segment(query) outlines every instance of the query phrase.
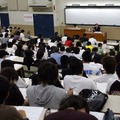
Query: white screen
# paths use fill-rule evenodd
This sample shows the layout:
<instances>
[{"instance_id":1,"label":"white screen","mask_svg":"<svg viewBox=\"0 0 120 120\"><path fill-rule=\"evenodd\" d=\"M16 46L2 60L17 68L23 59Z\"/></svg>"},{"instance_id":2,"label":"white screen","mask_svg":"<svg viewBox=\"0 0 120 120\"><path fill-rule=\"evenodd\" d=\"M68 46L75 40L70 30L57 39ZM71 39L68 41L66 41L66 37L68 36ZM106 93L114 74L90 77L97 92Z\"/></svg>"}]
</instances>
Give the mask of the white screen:
<instances>
[{"instance_id":1,"label":"white screen","mask_svg":"<svg viewBox=\"0 0 120 120\"><path fill-rule=\"evenodd\" d=\"M120 27L120 9L110 8L105 9L107 8L68 8L66 9L65 10L65 18L66 24L93 24L97 23L101 25L119 25Z\"/></svg>"}]
</instances>

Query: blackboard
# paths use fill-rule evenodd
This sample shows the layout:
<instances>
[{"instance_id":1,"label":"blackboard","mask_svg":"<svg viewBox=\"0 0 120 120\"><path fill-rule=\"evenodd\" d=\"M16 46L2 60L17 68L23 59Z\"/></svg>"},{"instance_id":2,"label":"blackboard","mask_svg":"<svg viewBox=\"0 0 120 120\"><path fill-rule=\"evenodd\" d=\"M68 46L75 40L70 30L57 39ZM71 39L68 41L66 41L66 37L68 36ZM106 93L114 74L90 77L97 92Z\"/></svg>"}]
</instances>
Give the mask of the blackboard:
<instances>
[{"instance_id":1,"label":"blackboard","mask_svg":"<svg viewBox=\"0 0 120 120\"><path fill-rule=\"evenodd\" d=\"M100 25L120 26L120 6L94 6L95 7L91 6L80 6L78 7L66 7L64 11L65 19L65 24L74 24L89 25L93 25L97 23Z\"/></svg>"}]
</instances>

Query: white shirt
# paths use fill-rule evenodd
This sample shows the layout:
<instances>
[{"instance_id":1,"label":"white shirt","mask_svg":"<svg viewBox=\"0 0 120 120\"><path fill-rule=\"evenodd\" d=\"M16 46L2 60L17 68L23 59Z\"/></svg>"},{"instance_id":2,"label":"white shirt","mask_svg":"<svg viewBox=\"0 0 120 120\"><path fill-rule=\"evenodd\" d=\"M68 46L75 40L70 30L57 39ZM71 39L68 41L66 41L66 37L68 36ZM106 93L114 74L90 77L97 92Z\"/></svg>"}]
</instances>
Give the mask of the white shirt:
<instances>
[{"instance_id":1,"label":"white shirt","mask_svg":"<svg viewBox=\"0 0 120 120\"><path fill-rule=\"evenodd\" d=\"M102 45L103 53L105 54L110 52L110 51L109 47L105 44Z\"/></svg>"},{"instance_id":2,"label":"white shirt","mask_svg":"<svg viewBox=\"0 0 120 120\"><path fill-rule=\"evenodd\" d=\"M66 39L67 41L67 36L63 36L61 39L63 44L65 44Z\"/></svg>"},{"instance_id":3,"label":"white shirt","mask_svg":"<svg viewBox=\"0 0 120 120\"><path fill-rule=\"evenodd\" d=\"M55 46L57 46L55 42L51 42L51 39L50 41L49 39L48 44L50 47Z\"/></svg>"},{"instance_id":4,"label":"white shirt","mask_svg":"<svg viewBox=\"0 0 120 120\"><path fill-rule=\"evenodd\" d=\"M77 54L73 53L73 56L76 57L76 58L81 60L82 58L81 54Z\"/></svg>"},{"instance_id":5,"label":"white shirt","mask_svg":"<svg viewBox=\"0 0 120 120\"><path fill-rule=\"evenodd\" d=\"M103 83L108 83L111 78L113 80L116 79L114 80L118 79L117 74L115 73L113 74L104 74L96 78L96 82Z\"/></svg>"},{"instance_id":6,"label":"white shirt","mask_svg":"<svg viewBox=\"0 0 120 120\"><path fill-rule=\"evenodd\" d=\"M91 42L92 46L93 45L97 44L97 40L96 39L92 37L91 39L90 37L88 41Z\"/></svg>"},{"instance_id":7,"label":"white shirt","mask_svg":"<svg viewBox=\"0 0 120 120\"><path fill-rule=\"evenodd\" d=\"M65 90L68 90L69 88L73 88L73 90L77 95L81 90L86 89L92 89L96 90L97 88L97 87L94 81L88 78L82 77L84 76L74 75L66 75L64 78L63 82Z\"/></svg>"},{"instance_id":8,"label":"white shirt","mask_svg":"<svg viewBox=\"0 0 120 120\"><path fill-rule=\"evenodd\" d=\"M99 63L91 62L89 63L91 64L98 67L100 70L103 70L103 65Z\"/></svg>"},{"instance_id":9,"label":"white shirt","mask_svg":"<svg viewBox=\"0 0 120 120\"><path fill-rule=\"evenodd\" d=\"M83 63L84 68L83 69L88 76L95 75L102 75L101 70L95 65L88 63Z\"/></svg>"},{"instance_id":10,"label":"white shirt","mask_svg":"<svg viewBox=\"0 0 120 120\"><path fill-rule=\"evenodd\" d=\"M9 54L10 55L14 55L15 51L13 48L7 48L6 50Z\"/></svg>"},{"instance_id":11,"label":"white shirt","mask_svg":"<svg viewBox=\"0 0 120 120\"><path fill-rule=\"evenodd\" d=\"M25 39L25 35L22 33L20 33L20 37L22 40Z\"/></svg>"},{"instance_id":12,"label":"white shirt","mask_svg":"<svg viewBox=\"0 0 120 120\"><path fill-rule=\"evenodd\" d=\"M106 92L109 93L111 85L116 81L116 80L120 82L120 80L116 79L110 79L107 85L107 87Z\"/></svg>"}]
</instances>

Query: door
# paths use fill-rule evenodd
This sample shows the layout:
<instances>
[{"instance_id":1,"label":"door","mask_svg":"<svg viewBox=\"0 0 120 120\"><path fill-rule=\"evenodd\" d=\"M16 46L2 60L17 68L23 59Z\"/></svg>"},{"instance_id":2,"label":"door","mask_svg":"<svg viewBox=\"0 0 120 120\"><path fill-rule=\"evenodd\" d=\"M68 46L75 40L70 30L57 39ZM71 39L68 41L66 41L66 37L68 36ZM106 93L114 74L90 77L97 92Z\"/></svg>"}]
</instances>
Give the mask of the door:
<instances>
[{"instance_id":1,"label":"door","mask_svg":"<svg viewBox=\"0 0 120 120\"><path fill-rule=\"evenodd\" d=\"M34 27L35 35L37 35L41 34L43 36L41 37L46 37L46 38L50 37L54 35L54 24L53 15L39 14L35 14L33 15L34 21Z\"/></svg>"},{"instance_id":2,"label":"door","mask_svg":"<svg viewBox=\"0 0 120 120\"><path fill-rule=\"evenodd\" d=\"M1 25L2 26L6 27L7 29L9 25L9 15L6 13L0 13Z\"/></svg>"}]
</instances>

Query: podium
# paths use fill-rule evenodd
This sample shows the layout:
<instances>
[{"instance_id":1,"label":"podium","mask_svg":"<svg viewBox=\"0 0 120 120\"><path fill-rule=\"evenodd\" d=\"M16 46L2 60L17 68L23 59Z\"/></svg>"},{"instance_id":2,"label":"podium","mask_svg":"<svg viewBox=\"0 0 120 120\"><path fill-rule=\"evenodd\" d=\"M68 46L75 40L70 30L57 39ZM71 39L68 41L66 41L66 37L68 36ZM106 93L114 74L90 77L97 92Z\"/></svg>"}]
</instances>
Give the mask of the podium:
<instances>
[{"instance_id":1,"label":"podium","mask_svg":"<svg viewBox=\"0 0 120 120\"><path fill-rule=\"evenodd\" d=\"M78 35L76 34L80 35L81 38L83 35L83 33L86 33L86 37L89 39L91 36L95 36L93 37L98 41L103 42L101 41L107 40L107 32L86 32L86 30L84 29L76 28L78 29L74 28L70 28L68 29L64 29L64 34L68 35L69 37L73 37L73 35Z\"/></svg>"}]
</instances>

